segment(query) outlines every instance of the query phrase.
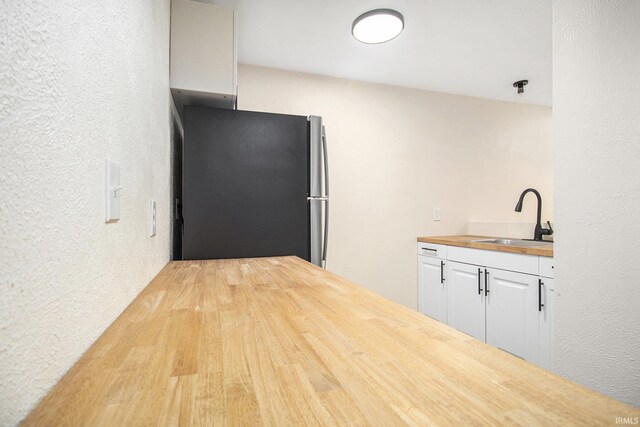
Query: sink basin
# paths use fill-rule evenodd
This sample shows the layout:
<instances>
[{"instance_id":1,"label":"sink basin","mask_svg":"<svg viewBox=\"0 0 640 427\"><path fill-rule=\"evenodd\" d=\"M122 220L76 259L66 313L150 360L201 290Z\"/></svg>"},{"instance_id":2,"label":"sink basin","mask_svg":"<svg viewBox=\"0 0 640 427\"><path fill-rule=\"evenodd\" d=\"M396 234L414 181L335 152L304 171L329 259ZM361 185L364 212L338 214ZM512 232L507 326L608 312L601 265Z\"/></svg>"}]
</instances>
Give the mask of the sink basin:
<instances>
[{"instance_id":1,"label":"sink basin","mask_svg":"<svg viewBox=\"0 0 640 427\"><path fill-rule=\"evenodd\" d=\"M521 239L502 239L484 239L472 240L472 242L483 243L487 243L503 245L512 246L527 247L542 246L546 246L553 245L553 242L545 241L537 241Z\"/></svg>"}]
</instances>

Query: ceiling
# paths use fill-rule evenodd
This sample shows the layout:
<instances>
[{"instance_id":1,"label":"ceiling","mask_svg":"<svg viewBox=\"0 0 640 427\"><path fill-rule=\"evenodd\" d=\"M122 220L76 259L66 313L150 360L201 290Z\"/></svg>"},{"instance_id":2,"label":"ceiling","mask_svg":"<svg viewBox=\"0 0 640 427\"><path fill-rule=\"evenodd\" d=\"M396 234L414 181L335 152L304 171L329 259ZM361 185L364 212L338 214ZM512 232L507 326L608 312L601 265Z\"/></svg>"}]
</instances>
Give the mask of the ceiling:
<instances>
[{"instance_id":1,"label":"ceiling","mask_svg":"<svg viewBox=\"0 0 640 427\"><path fill-rule=\"evenodd\" d=\"M219 0L215 2L235 6L238 17L238 62L295 71L493 99L551 106L552 56L552 0L398 0L383 2L379 0ZM353 20L362 13L375 8L394 8L405 16L405 29L399 37L385 44L369 45L356 41L350 33ZM518 97L512 83L522 79L530 80L523 96Z\"/></svg>"}]
</instances>

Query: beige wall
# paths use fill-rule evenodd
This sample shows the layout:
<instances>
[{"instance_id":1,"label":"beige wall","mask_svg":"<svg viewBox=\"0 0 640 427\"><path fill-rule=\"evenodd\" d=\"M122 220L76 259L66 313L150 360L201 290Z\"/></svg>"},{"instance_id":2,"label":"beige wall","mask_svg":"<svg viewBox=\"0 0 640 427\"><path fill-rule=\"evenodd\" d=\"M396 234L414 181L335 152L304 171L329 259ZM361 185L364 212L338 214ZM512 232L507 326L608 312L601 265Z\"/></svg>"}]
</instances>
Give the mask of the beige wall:
<instances>
[{"instance_id":1,"label":"beige wall","mask_svg":"<svg viewBox=\"0 0 640 427\"><path fill-rule=\"evenodd\" d=\"M544 219L552 219L551 108L546 108L338 79L245 65L240 65L239 76L239 109L323 116L328 133L331 193L331 202L328 268L391 299L413 308L417 305L417 271L415 241L418 235L456 234L466 232L468 221L509 222L534 222L535 198L527 199L522 215L515 213L514 208L521 191L527 187L540 189L545 201ZM442 222L431 221L433 207L442 208Z\"/></svg>"},{"instance_id":2,"label":"beige wall","mask_svg":"<svg viewBox=\"0 0 640 427\"><path fill-rule=\"evenodd\" d=\"M575 381L638 407L640 403L640 248L637 241L640 236L640 61L640 0L607 1L555 0L553 8L554 74L553 78L555 183L558 233L555 246L556 272L555 370Z\"/></svg>"}]
</instances>

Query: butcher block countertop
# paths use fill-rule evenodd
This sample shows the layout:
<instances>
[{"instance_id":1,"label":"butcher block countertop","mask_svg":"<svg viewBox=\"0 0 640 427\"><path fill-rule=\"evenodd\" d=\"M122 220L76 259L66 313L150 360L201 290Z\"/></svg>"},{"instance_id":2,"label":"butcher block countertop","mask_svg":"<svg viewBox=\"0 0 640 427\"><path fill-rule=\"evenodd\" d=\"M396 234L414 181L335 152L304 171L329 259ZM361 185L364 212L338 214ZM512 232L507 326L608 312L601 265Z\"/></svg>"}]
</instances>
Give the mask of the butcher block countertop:
<instances>
[{"instance_id":1,"label":"butcher block countertop","mask_svg":"<svg viewBox=\"0 0 640 427\"><path fill-rule=\"evenodd\" d=\"M375 294L340 277L295 257L170 262L81 358L24 421L24 425L206 425L235 424L258 425L470 425L527 425L614 424L616 417L640 416L640 411L554 375Z\"/></svg>"},{"instance_id":2,"label":"butcher block countertop","mask_svg":"<svg viewBox=\"0 0 640 427\"><path fill-rule=\"evenodd\" d=\"M530 247L524 247L504 245L494 243L480 242L474 242L474 240L485 239L496 239L501 237L478 236L470 235L456 235L452 236L435 236L417 237L418 242L439 244L444 245L464 247L479 249L534 255L553 257L553 245Z\"/></svg>"}]
</instances>

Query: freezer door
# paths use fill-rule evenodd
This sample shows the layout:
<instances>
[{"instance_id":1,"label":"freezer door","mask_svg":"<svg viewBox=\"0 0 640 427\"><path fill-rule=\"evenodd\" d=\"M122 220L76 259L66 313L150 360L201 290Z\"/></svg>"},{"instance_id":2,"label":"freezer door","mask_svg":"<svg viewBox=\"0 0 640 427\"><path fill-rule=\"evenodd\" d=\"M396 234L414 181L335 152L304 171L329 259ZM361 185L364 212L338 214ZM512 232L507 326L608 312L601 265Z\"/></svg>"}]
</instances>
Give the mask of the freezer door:
<instances>
[{"instance_id":1,"label":"freezer door","mask_svg":"<svg viewBox=\"0 0 640 427\"><path fill-rule=\"evenodd\" d=\"M328 197L328 174L327 151L325 130L322 121L322 117L316 116L309 116L309 156L310 184L309 197Z\"/></svg>"},{"instance_id":2,"label":"freezer door","mask_svg":"<svg viewBox=\"0 0 640 427\"><path fill-rule=\"evenodd\" d=\"M310 210L310 231L311 253L311 262L316 265L325 268L327 251L328 231L329 207L329 200L326 198L309 198Z\"/></svg>"}]
</instances>

